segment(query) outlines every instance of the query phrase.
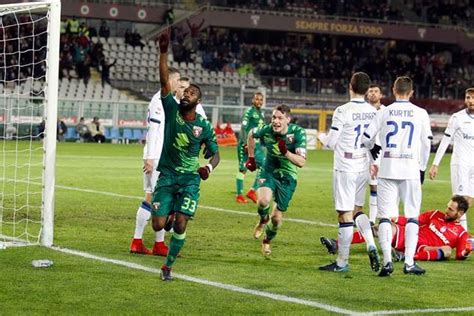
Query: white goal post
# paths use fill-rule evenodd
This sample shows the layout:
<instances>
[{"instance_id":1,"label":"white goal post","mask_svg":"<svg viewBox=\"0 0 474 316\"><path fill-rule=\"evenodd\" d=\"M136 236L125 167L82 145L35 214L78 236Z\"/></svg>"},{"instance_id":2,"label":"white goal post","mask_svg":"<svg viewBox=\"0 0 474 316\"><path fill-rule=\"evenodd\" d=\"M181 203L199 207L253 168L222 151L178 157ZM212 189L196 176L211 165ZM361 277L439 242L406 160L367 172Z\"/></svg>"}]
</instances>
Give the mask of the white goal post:
<instances>
[{"instance_id":1,"label":"white goal post","mask_svg":"<svg viewBox=\"0 0 474 316\"><path fill-rule=\"evenodd\" d=\"M2 156L0 166L0 188L1 192L0 209L0 244L7 244L11 242L23 242L27 244L40 244L48 247L53 245L56 144L58 90L60 26L61 20L61 0L45 0L33 2L0 5L0 116Z\"/></svg>"}]
</instances>

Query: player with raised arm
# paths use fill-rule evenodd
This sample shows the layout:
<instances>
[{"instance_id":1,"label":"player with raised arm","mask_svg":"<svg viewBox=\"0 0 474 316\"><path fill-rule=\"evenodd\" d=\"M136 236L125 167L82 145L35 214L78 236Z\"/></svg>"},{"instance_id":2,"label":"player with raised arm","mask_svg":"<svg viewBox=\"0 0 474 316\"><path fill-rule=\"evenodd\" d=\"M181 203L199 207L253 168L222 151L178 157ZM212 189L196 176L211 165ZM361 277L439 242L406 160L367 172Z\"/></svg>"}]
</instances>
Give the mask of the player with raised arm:
<instances>
[{"instance_id":1,"label":"player with raised arm","mask_svg":"<svg viewBox=\"0 0 474 316\"><path fill-rule=\"evenodd\" d=\"M159 176L159 171L156 171L161 154L163 143L165 118L161 98L161 90L159 90L152 98L148 106L147 125L147 131L146 140L143 152L143 162L144 160L143 172L145 197L138 209L136 215L136 223L134 235L130 248L130 253L145 254L150 254L166 256L168 248L164 242L165 229L155 232L155 241L152 252L146 248L143 242L143 235L146 226L151 217L151 198L153 190ZM173 93L179 92L178 90L179 86L180 74L176 68L169 67L169 78L170 88ZM178 100L182 95L177 95Z\"/></svg>"},{"instance_id":2,"label":"player with raised arm","mask_svg":"<svg viewBox=\"0 0 474 316\"><path fill-rule=\"evenodd\" d=\"M163 281L172 281L171 269L185 241L188 220L194 216L198 205L200 186L201 180L207 180L210 174L216 167L220 161L216 138L214 130L209 122L196 112L196 106L201 102L201 92L199 87L193 83L185 89L183 97L179 103L173 98L168 77L168 58L169 32L161 34L159 39L160 49L159 67L162 101L166 121L165 126L165 134L162 155L158 165L160 175L152 199L152 221L154 230L158 231L164 228L167 222L168 216L171 212L175 212L173 224L173 234L170 241L169 250L161 270L160 276ZM211 157L207 166L199 166L199 155L201 144L204 144Z\"/></svg>"},{"instance_id":3,"label":"player with raised arm","mask_svg":"<svg viewBox=\"0 0 474 316\"><path fill-rule=\"evenodd\" d=\"M252 106L246 110L242 119L241 130L237 147L239 170L236 176L236 188L237 190L236 203L248 203L243 194L244 179L247 170L245 167L245 163L248 158L247 140L249 131L257 127L262 127L264 124L264 118L261 110L264 100L263 94L260 91L254 94L252 101ZM259 140L256 140L255 155L257 166L257 174L251 189L245 195L255 203L257 203L257 199L256 190L258 186L258 175L264 159L264 149Z\"/></svg>"},{"instance_id":4,"label":"player with raised arm","mask_svg":"<svg viewBox=\"0 0 474 316\"><path fill-rule=\"evenodd\" d=\"M255 157L256 139L260 140L266 148L266 155L259 179L259 186L257 190L257 200L259 220L254 229L254 238L258 239L265 230L265 236L262 243L262 254L267 258L271 253L271 242L275 237L282 224L283 214L287 209L297 185L297 168L302 168L306 161L306 133L304 129L296 124L290 124L290 108L286 105L280 105L275 107L272 113L271 123L250 131L248 137L248 160L244 166L250 171L254 171L258 168ZM273 208L270 216L270 202L274 199Z\"/></svg>"},{"instance_id":5,"label":"player with raised arm","mask_svg":"<svg viewBox=\"0 0 474 316\"><path fill-rule=\"evenodd\" d=\"M370 192L369 203L369 219L372 226L375 222L377 217L377 179L375 176L369 175L369 180L368 180ZM378 111L386 107L380 102L383 97L380 85L376 84L370 84L369 87L366 98L369 104L370 104ZM370 165L372 169L377 167L379 163L379 158L374 161L375 166Z\"/></svg>"},{"instance_id":6,"label":"player with raised arm","mask_svg":"<svg viewBox=\"0 0 474 316\"><path fill-rule=\"evenodd\" d=\"M418 217L420 226L419 235L415 256L415 260L434 261L448 260L451 256L453 249L456 249L455 259L460 260L466 260L472 251L472 245L469 239L469 233L459 224L459 219L467 212L469 205L467 201L463 196L454 195L448 203L445 212L438 210L430 210L423 213ZM392 222L392 247L397 251L398 259L402 261L405 247L405 240L404 235L407 219L401 216ZM337 249L337 240L324 237L325 241L324 245L330 254L336 253ZM363 238L357 231L354 235L352 244L363 243Z\"/></svg>"},{"instance_id":7,"label":"player with raised arm","mask_svg":"<svg viewBox=\"0 0 474 316\"><path fill-rule=\"evenodd\" d=\"M368 150L361 145L362 133L376 115L376 109L364 100L370 84L370 78L366 73L358 72L352 75L349 86L350 101L335 110L329 134L319 133L318 137L325 147L334 149L333 193L339 224L339 247L336 262L318 268L323 271L344 272L349 270L349 260L350 246L354 229L354 222L367 241L367 250L372 271L378 271L380 267L379 257L375 243L369 219L362 211L365 200L365 195L368 178L369 163Z\"/></svg>"},{"instance_id":8,"label":"player with raised arm","mask_svg":"<svg viewBox=\"0 0 474 316\"><path fill-rule=\"evenodd\" d=\"M429 172L430 179L437 177L439 165L450 143L453 142L453 152L451 158L451 181L452 193L462 195L466 197L471 205L474 197L474 101L474 87L465 90L465 102L466 108L453 114L450 119L441 142L439 146L434 160ZM467 220L465 214L461 219L461 223L467 231Z\"/></svg>"},{"instance_id":9,"label":"player with raised arm","mask_svg":"<svg viewBox=\"0 0 474 316\"><path fill-rule=\"evenodd\" d=\"M422 194L421 185L424 179L424 173L430 153L432 135L428 113L423 109L413 104L409 101L413 94L413 82L409 77L401 76L396 79L393 89L396 101L379 112L363 134L363 144L373 150L377 148L381 150L380 166L378 172L378 193L377 197L379 225L378 237L383 254L383 266L378 276L382 277L389 276L393 271L391 248L392 233L390 219L398 216L399 202L401 198L404 206L404 214L407 219L407 223L405 231L405 262L403 270L405 274L424 274L425 270L416 264L414 260L418 238L419 225L418 218L420 211ZM379 134L382 146L374 145L374 139Z\"/></svg>"}]
</instances>

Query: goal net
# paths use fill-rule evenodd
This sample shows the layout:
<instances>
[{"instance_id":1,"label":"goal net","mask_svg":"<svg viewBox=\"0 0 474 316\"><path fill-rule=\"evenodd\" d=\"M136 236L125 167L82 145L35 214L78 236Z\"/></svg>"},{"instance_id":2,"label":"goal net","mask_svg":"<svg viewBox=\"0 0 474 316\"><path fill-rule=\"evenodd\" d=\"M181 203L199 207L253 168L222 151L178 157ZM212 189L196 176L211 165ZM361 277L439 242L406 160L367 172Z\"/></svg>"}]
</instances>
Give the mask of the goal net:
<instances>
[{"instance_id":1,"label":"goal net","mask_svg":"<svg viewBox=\"0 0 474 316\"><path fill-rule=\"evenodd\" d=\"M0 5L0 182L0 247L12 244L40 244L51 247L53 240L53 232L56 136L60 21L60 0L50 0L46 1Z\"/></svg>"}]
</instances>

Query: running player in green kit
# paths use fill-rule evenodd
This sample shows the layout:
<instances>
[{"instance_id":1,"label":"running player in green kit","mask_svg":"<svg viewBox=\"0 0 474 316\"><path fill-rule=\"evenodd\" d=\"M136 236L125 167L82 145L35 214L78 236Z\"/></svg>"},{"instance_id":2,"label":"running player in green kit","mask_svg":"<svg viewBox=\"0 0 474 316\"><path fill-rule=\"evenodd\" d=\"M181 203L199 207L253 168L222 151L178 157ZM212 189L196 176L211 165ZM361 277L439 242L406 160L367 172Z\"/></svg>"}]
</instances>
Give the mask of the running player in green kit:
<instances>
[{"instance_id":1,"label":"running player in green kit","mask_svg":"<svg viewBox=\"0 0 474 316\"><path fill-rule=\"evenodd\" d=\"M160 274L163 281L168 281L172 279L171 268L184 244L186 235L186 228L188 220L194 216L197 209L200 189L200 181L208 179L209 175L220 161L215 133L210 123L195 111L197 104L201 102L201 92L198 86L193 84L186 88L179 104L175 101L171 92L168 76L167 54L169 42L169 33L166 32L159 37L160 50L159 71L160 75L162 102L165 115L165 130L162 154L157 168L161 173L154 191L152 201L152 219L154 231L158 231L164 228L169 214L175 212L173 227L174 231L170 241L169 250ZM204 144L211 157L207 165L200 168L198 158L202 143Z\"/></svg>"},{"instance_id":2,"label":"running player in green kit","mask_svg":"<svg viewBox=\"0 0 474 316\"><path fill-rule=\"evenodd\" d=\"M248 146L249 158L246 164L247 169L251 171L256 170L257 166L255 156L255 148L256 144L255 139L260 139L267 151L264 164L258 181L259 187L257 191L258 201L258 213L260 218L254 230L254 238L258 239L262 235L265 228L265 237L262 243L262 254L267 258L271 253L270 241L276 236L279 227L281 226L283 214L287 209L297 184L297 167L303 167L306 160L306 133L303 128L295 124L290 124L290 108L285 105L279 105L273 109L271 123L260 128L256 128L249 133L248 140ZM273 197L274 200L273 209L270 216L270 203Z\"/></svg>"},{"instance_id":3,"label":"running player in green kit","mask_svg":"<svg viewBox=\"0 0 474 316\"><path fill-rule=\"evenodd\" d=\"M239 142L237 146L238 161L239 165L239 170L236 176L236 188L237 190L236 203L248 203L243 194L244 179L247 169L244 165L248 158L247 141L248 133L254 128L264 126L264 118L261 110L264 100L263 94L260 91L254 94L252 101L252 106L245 111L241 125L241 131L239 137ZM264 151L263 147L257 139L255 150L255 156L258 169L263 165L264 155ZM256 190L258 185L257 183L259 172L258 170L252 187L245 195L255 203L257 202Z\"/></svg>"}]
</instances>

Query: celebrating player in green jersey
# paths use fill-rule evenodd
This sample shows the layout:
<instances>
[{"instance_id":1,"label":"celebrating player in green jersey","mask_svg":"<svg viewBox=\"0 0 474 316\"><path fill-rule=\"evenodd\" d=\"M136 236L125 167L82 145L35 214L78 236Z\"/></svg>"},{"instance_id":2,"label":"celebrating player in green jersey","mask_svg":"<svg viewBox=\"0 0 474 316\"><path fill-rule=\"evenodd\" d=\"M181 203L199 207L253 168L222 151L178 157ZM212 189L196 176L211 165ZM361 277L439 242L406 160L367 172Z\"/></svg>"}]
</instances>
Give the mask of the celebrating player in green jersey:
<instances>
[{"instance_id":1,"label":"celebrating player in green jersey","mask_svg":"<svg viewBox=\"0 0 474 316\"><path fill-rule=\"evenodd\" d=\"M248 133L254 128L264 126L264 118L261 110L264 100L263 94L260 92L256 92L252 100L252 106L246 110L241 123L241 130L237 147L239 170L236 176L236 186L237 190L236 203L247 203L247 201L243 195L244 177L247 170L245 163L248 158L247 141ZM255 157L258 169L263 165L264 155L264 151L263 147L257 139L255 150ZM257 198L256 193L259 170L258 171L255 180L251 189L245 195L255 203L257 202Z\"/></svg>"},{"instance_id":2,"label":"celebrating player in green jersey","mask_svg":"<svg viewBox=\"0 0 474 316\"><path fill-rule=\"evenodd\" d=\"M184 244L186 235L186 228L188 220L195 215L199 199L200 181L208 179L209 175L220 161L215 133L210 123L195 111L197 104L201 102L201 91L197 85L192 84L184 90L183 97L178 104L172 96L168 76L167 54L169 42L169 33L164 33L159 37L160 51L160 58L159 65L162 100L165 116L165 131L163 149L158 168L161 173L155 188L152 201L152 214L153 228L158 231L165 227L168 219L172 219L169 215L175 213L173 227L174 232L171 238L169 249L165 262L161 269L161 280L168 281L172 279L171 268ZM200 167L198 159L201 144L205 145L211 157L207 166Z\"/></svg>"},{"instance_id":3,"label":"celebrating player in green jersey","mask_svg":"<svg viewBox=\"0 0 474 316\"><path fill-rule=\"evenodd\" d=\"M249 157L246 163L246 168L251 171L256 170L257 166L255 156L255 148L256 144L255 139L259 139L264 145L267 151L264 164L258 181L259 187L257 191L258 201L258 213L260 218L254 230L254 237L257 239L262 235L265 228L265 237L262 243L262 254L267 257L271 254L270 242L276 236L278 229L282 223L283 212L287 210L290 201L297 185L297 167L303 167L306 160L306 133L303 128L295 124L290 124L290 108L285 105L279 105L273 109L271 123L260 128L256 128L249 133L248 140L248 149ZM274 202L271 216L269 216L270 204L273 196Z\"/></svg>"}]
</instances>

